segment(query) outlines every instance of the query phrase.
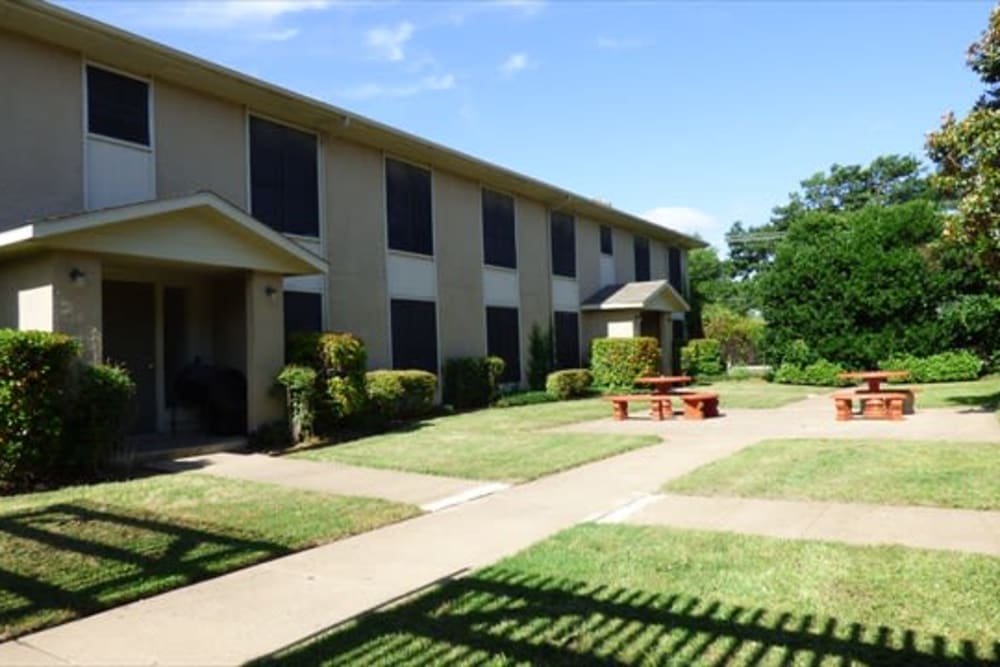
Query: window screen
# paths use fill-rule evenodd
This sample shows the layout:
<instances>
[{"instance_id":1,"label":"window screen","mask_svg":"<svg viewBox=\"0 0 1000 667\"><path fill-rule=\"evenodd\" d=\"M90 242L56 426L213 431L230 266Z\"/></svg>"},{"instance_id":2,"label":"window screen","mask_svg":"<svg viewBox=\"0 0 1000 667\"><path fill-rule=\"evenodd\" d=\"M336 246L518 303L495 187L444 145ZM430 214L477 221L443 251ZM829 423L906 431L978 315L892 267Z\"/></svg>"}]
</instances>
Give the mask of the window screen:
<instances>
[{"instance_id":1,"label":"window screen","mask_svg":"<svg viewBox=\"0 0 1000 667\"><path fill-rule=\"evenodd\" d=\"M150 88L147 83L92 66L86 68L87 82L87 105L88 131L95 134L149 146L150 142L148 93Z\"/></svg>"},{"instance_id":2,"label":"window screen","mask_svg":"<svg viewBox=\"0 0 1000 667\"><path fill-rule=\"evenodd\" d=\"M575 237L574 217L564 213L554 212L550 215L551 239L552 271L554 275L574 278L576 274Z\"/></svg>"},{"instance_id":3,"label":"window screen","mask_svg":"<svg viewBox=\"0 0 1000 667\"><path fill-rule=\"evenodd\" d=\"M677 248L671 247L668 250L668 278L672 287L680 293L684 294L681 260L681 250Z\"/></svg>"},{"instance_id":4,"label":"window screen","mask_svg":"<svg viewBox=\"0 0 1000 667\"><path fill-rule=\"evenodd\" d=\"M600 225L600 252L605 255L613 255L613 251L612 230L610 226L604 225Z\"/></svg>"},{"instance_id":5,"label":"window screen","mask_svg":"<svg viewBox=\"0 0 1000 667\"><path fill-rule=\"evenodd\" d=\"M317 293L284 291L284 327L286 338L291 334L302 332L318 332L322 330L322 314L321 295Z\"/></svg>"},{"instance_id":6,"label":"window screen","mask_svg":"<svg viewBox=\"0 0 1000 667\"><path fill-rule=\"evenodd\" d=\"M406 251L427 255L433 255L433 237L431 207L431 176L429 171L397 160L386 159L386 183L388 234L388 244L390 249Z\"/></svg>"},{"instance_id":7,"label":"window screen","mask_svg":"<svg viewBox=\"0 0 1000 667\"><path fill-rule=\"evenodd\" d=\"M519 326L518 309L509 307L486 307L487 327L487 355L501 357L505 363L504 373L500 378L502 382L509 383L520 382L521 376L520 365Z\"/></svg>"},{"instance_id":8,"label":"window screen","mask_svg":"<svg viewBox=\"0 0 1000 667\"><path fill-rule=\"evenodd\" d=\"M554 315L555 332L555 352L557 368L577 368L580 364L580 357L578 313L574 312L556 311Z\"/></svg>"},{"instance_id":9,"label":"window screen","mask_svg":"<svg viewBox=\"0 0 1000 667\"><path fill-rule=\"evenodd\" d=\"M484 246L484 264L512 268L517 268L516 254L515 233L514 201L512 197L496 192L484 189L482 195L483 240Z\"/></svg>"},{"instance_id":10,"label":"window screen","mask_svg":"<svg viewBox=\"0 0 1000 667\"><path fill-rule=\"evenodd\" d=\"M635 276L635 281L648 281L650 278L650 255L649 240L644 237L634 237L634 244Z\"/></svg>"},{"instance_id":11,"label":"window screen","mask_svg":"<svg viewBox=\"0 0 1000 667\"><path fill-rule=\"evenodd\" d=\"M435 303L431 301L424 301L393 299L391 303L391 324L393 369L421 369L438 374L437 337Z\"/></svg>"},{"instance_id":12,"label":"window screen","mask_svg":"<svg viewBox=\"0 0 1000 667\"><path fill-rule=\"evenodd\" d=\"M252 214L258 219L277 231L308 236L319 236L319 217L317 143L315 135L255 117L250 118L250 153Z\"/></svg>"}]
</instances>

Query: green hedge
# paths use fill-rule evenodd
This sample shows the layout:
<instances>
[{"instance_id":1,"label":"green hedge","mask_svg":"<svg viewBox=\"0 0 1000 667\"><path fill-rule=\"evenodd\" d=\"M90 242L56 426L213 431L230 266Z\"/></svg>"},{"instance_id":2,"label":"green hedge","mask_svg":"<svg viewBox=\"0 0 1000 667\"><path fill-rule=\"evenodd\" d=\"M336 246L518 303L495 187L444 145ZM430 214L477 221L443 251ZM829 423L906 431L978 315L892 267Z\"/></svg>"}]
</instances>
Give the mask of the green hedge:
<instances>
[{"instance_id":1,"label":"green hedge","mask_svg":"<svg viewBox=\"0 0 1000 667\"><path fill-rule=\"evenodd\" d=\"M351 416L364 412L367 406L365 379L367 356L364 343L353 334L341 332L297 333L289 337L286 347L286 356L290 366L308 367L316 371L316 394L311 398L314 412L313 428L316 433L324 433ZM295 429L295 418L290 416L290 422Z\"/></svg>"},{"instance_id":2,"label":"green hedge","mask_svg":"<svg viewBox=\"0 0 1000 667\"><path fill-rule=\"evenodd\" d=\"M725 366L723 362L721 344L717 339L691 339L681 350L681 367L684 374L699 377L712 377L722 375L725 371Z\"/></svg>"},{"instance_id":3,"label":"green hedge","mask_svg":"<svg viewBox=\"0 0 1000 667\"><path fill-rule=\"evenodd\" d=\"M824 386L848 386L853 383L849 380L838 379L837 375L845 371L844 367L839 364L822 359L802 367L792 363L783 363L777 370L774 375L773 381L777 383L786 384Z\"/></svg>"},{"instance_id":4,"label":"green hedge","mask_svg":"<svg viewBox=\"0 0 1000 667\"><path fill-rule=\"evenodd\" d=\"M136 415L136 385L125 368L109 365L80 365L74 389L73 407L67 419L64 457L60 463L79 470L94 471L107 461L123 446L128 429Z\"/></svg>"},{"instance_id":5,"label":"green hedge","mask_svg":"<svg viewBox=\"0 0 1000 667\"><path fill-rule=\"evenodd\" d=\"M468 409L488 406L499 394L498 382L504 370L504 361L498 357L461 357L447 360L443 368L443 402L457 409Z\"/></svg>"},{"instance_id":6,"label":"green hedge","mask_svg":"<svg viewBox=\"0 0 1000 667\"><path fill-rule=\"evenodd\" d=\"M589 389L593 382L593 377L588 369L565 369L548 374L546 381L546 392L556 398L563 400L587 395Z\"/></svg>"},{"instance_id":7,"label":"green hedge","mask_svg":"<svg viewBox=\"0 0 1000 667\"><path fill-rule=\"evenodd\" d=\"M417 418L425 415L433 410L437 379L434 374L420 370L377 370L366 373L366 384L370 410L374 411L378 417L388 420L396 420Z\"/></svg>"},{"instance_id":8,"label":"green hedge","mask_svg":"<svg viewBox=\"0 0 1000 667\"><path fill-rule=\"evenodd\" d=\"M879 363L880 368L886 370L907 370L910 374L909 378L900 379L899 382L919 382L926 383L971 380L977 379L983 370L983 362L975 353L964 350L946 352L926 357L917 357L909 355L898 355Z\"/></svg>"},{"instance_id":9,"label":"green hedge","mask_svg":"<svg viewBox=\"0 0 1000 667\"><path fill-rule=\"evenodd\" d=\"M637 377L657 374L659 370L661 355L657 340L651 337L637 337L635 338L596 338L592 340L590 354L590 368L594 383L600 386L615 387L631 387Z\"/></svg>"}]
</instances>

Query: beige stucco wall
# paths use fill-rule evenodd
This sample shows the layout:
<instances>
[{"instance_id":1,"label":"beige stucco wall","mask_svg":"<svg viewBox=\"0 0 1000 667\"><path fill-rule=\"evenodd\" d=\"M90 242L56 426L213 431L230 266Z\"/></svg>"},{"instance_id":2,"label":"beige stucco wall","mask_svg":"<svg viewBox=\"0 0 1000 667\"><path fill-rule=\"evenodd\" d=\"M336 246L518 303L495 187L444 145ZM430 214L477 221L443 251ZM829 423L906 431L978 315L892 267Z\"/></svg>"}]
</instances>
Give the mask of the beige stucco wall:
<instances>
[{"instance_id":1,"label":"beige stucco wall","mask_svg":"<svg viewBox=\"0 0 1000 667\"><path fill-rule=\"evenodd\" d=\"M157 196L168 197L200 190L210 190L247 210L247 143L244 111L241 106L226 102L158 80L153 84Z\"/></svg>"},{"instance_id":2,"label":"beige stucco wall","mask_svg":"<svg viewBox=\"0 0 1000 667\"><path fill-rule=\"evenodd\" d=\"M521 198L516 198L517 244L520 302L522 364L525 378L527 373L530 332L533 324L538 324L544 332L551 324L552 316L550 287L551 283L548 216L546 208L539 203Z\"/></svg>"},{"instance_id":3,"label":"beige stucco wall","mask_svg":"<svg viewBox=\"0 0 1000 667\"><path fill-rule=\"evenodd\" d=\"M27 220L54 214L80 211L83 207L82 87L81 58L79 54L23 38L0 30L0 125L3 129L4 140L0 156L0 230L17 226Z\"/></svg>"},{"instance_id":4,"label":"beige stucco wall","mask_svg":"<svg viewBox=\"0 0 1000 667\"><path fill-rule=\"evenodd\" d=\"M432 176L432 200L434 223L435 256L437 272L439 359L441 363L450 358L465 356L483 356L486 352L485 314L482 277L482 225L480 188L476 183L436 170Z\"/></svg>"},{"instance_id":5,"label":"beige stucco wall","mask_svg":"<svg viewBox=\"0 0 1000 667\"><path fill-rule=\"evenodd\" d=\"M246 275L246 376L248 387L248 427L251 429L284 416L284 408L281 400L270 391L273 384L284 363L283 299L268 295L268 287L279 289L281 285L281 275L253 272Z\"/></svg>"},{"instance_id":6,"label":"beige stucco wall","mask_svg":"<svg viewBox=\"0 0 1000 667\"><path fill-rule=\"evenodd\" d=\"M662 242L654 240L650 240L650 276L651 280L656 280L667 279L667 272L666 247Z\"/></svg>"},{"instance_id":7,"label":"beige stucco wall","mask_svg":"<svg viewBox=\"0 0 1000 667\"><path fill-rule=\"evenodd\" d=\"M354 333L363 339L366 344L370 367L389 367L391 363L386 272L385 195L383 181L383 160L381 152L333 139L323 141L325 160L327 241L327 254L330 265L328 276L328 307L330 328Z\"/></svg>"},{"instance_id":8,"label":"beige stucco wall","mask_svg":"<svg viewBox=\"0 0 1000 667\"><path fill-rule=\"evenodd\" d=\"M98 256L84 253L56 253L52 259L54 295L53 312L53 329L76 337L81 343L81 357L93 363L102 361L102 261ZM83 272L83 278L74 283L69 276L74 269Z\"/></svg>"},{"instance_id":9,"label":"beige stucco wall","mask_svg":"<svg viewBox=\"0 0 1000 667\"><path fill-rule=\"evenodd\" d=\"M53 259L51 254L37 254L0 264L0 327L16 329L28 328L49 331L53 330L54 323L53 310Z\"/></svg>"},{"instance_id":10,"label":"beige stucco wall","mask_svg":"<svg viewBox=\"0 0 1000 667\"><path fill-rule=\"evenodd\" d=\"M582 217L576 217L576 226L577 278L581 302L586 300L600 288L600 227L598 223Z\"/></svg>"}]
</instances>

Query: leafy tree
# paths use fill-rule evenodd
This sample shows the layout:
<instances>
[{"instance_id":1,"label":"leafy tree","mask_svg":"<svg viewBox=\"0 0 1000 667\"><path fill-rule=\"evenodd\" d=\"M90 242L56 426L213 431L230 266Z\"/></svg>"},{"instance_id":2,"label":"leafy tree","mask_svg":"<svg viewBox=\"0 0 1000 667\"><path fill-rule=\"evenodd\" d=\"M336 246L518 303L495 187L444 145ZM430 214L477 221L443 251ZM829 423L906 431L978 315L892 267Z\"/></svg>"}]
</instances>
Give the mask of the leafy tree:
<instances>
[{"instance_id":1,"label":"leafy tree","mask_svg":"<svg viewBox=\"0 0 1000 667\"><path fill-rule=\"evenodd\" d=\"M927 137L927 152L938 168L931 181L943 195L953 201L955 207L947 219L946 237L972 249L979 261L989 269L995 280L1000 272L1000 6L992 11L986 30L967 52L967 63L987 87L969 113L959 121L951 111L946 114L939 129Z\"/></svg>"},{"instance_id":2,"label":"leafy tree","mask_svg":"<svg viewBox=\"0 0 1000 667\"><path fill-rule=\"evenodd\" d=\"M766 343L774 358L781 359L781 351L799 338L822 358L859 368L870 368L898 351L926 356L944 348L948 342L938 320L937 307L949 298L948 286L929 248L940 237L942 222L934 204L924 200L889 206L868 206L858 211L838 213L810 211L791 221L787 237L780 243L772 267L760 277L760 290L767 324Z\"/></svg>"},{"instance_id":3,"label":"leafy tree","mask_svg":"<svg viewBox=\"0 0 1000 667\"><path fill-rule=\"evenodd\" d=\"M755 363L757 359L758 348L762 339L765 325L762 319L738 313L722 304L708 304L703 312L704 330L704 337L719 341L722 357L727 365Z\"/></svg>"}]
</instances>

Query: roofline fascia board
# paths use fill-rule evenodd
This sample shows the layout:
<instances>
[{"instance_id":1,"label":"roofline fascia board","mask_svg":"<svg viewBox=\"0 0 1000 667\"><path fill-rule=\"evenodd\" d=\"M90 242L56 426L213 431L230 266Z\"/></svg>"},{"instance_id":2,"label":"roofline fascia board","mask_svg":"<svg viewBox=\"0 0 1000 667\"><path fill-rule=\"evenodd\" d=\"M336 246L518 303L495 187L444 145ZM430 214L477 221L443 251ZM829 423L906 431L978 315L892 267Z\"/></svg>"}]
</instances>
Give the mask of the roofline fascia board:
<instances>
[{"instance_id":1,"label":"roofline fascia board","mask_svg":"<svg viewBox=\"0 0 1000 667\"><path fill-rule=\"evenodd\" d=\"M11 0L0 4L0 15L4 28L50 43L58 43L44 28L44 21L60 23L64 28L78 33L75 44L60 44L93 55L87 48L87 39L115 40L119 45L137 49L163 62L158 71L154 68L141 73L246 105L248 100L226 89L234 86L244 93L252 91L267 98L274 109L293 112L310 118L313 126L336 137L382 149L391 147L441 158L445 168L449 162L457 163L458 167L447 170L492 176L509 182L516 193L554 207L559 202L581 215L616 224L687 249L706 247L706 242L617 209L597 201L384 124L349 111L266 82L154 41L40 0ZM171 76L171 65L176 69L185 68L226 83L222 86L199 85L196 79L176 72ZM108 64L137 65L127 54L119 51ZM39 22L40 27L32 30L25 27L24 20L32 18Z\"/></svg>"}]
</instances>

